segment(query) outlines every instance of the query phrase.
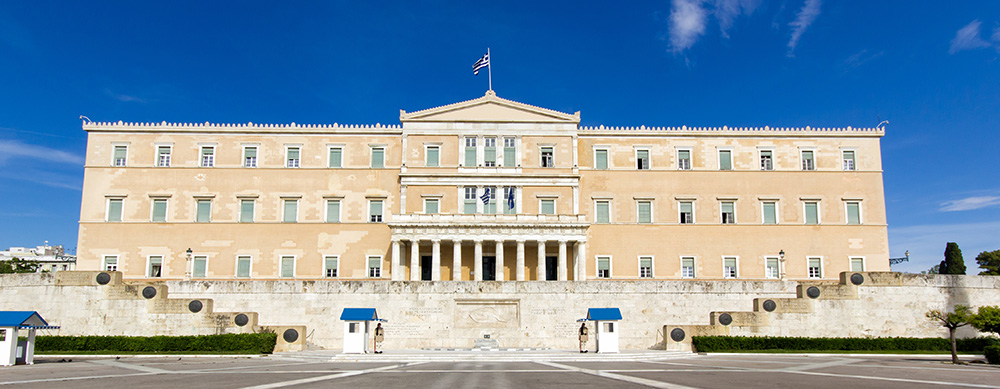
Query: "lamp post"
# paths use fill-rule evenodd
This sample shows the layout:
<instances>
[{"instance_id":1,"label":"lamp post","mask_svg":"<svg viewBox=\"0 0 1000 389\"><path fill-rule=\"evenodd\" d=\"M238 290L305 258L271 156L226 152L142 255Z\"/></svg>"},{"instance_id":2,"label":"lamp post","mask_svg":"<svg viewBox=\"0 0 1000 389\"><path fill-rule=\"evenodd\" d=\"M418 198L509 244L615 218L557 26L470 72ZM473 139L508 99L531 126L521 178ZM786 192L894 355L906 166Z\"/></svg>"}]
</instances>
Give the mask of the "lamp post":
<instances>
[{"instance_id":1,"label":"lamp post","mask_svg":"<svg viewBox=\"0 0 1000 389\"><path fill-rule=\"evenodd\" d=\"M785 253L783 249L779 251L779 272L781 280L785 280L786 276L785 271Z\"/></svg>"},{"instance_id":2,"label":"lamp post","mask_svg":"<svg viewBox=\"0 0 1000 389\"><path fill-rule=\"evenodd\" d=\"M191 278L192 270L191 271L192 259L192 254L193 252L191 248L186 249L186 261L185 280L187 280Z\"/></svg>"}]
</instances>

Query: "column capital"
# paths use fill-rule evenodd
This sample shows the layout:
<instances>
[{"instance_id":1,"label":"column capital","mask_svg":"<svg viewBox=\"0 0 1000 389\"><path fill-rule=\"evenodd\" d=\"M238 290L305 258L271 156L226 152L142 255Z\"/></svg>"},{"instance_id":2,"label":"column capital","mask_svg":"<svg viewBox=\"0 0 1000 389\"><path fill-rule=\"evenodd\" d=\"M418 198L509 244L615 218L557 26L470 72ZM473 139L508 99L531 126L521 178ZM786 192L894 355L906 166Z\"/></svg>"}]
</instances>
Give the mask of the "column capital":
<instances>
[{"instance_id":1,"label":"column capital","mask_svg":"<svg viewBox=\"0 0 1000 389\"><path fill-rule=\"evenodd\" d=\"M434 239L430 239L432 243L439 244L444 239L436 238L432 238Z\"/></svg>"}]
</instances>

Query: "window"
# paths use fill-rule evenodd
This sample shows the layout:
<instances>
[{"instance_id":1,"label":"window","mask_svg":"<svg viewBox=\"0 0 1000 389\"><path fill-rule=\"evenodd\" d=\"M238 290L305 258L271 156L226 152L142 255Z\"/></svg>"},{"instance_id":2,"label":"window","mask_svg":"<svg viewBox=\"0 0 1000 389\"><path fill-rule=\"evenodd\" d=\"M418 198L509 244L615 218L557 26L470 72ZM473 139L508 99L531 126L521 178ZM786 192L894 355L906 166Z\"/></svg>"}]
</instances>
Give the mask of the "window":
<instances>
[{"instance_id":1,"label":"window","mask_svg":"<svg viewBox=\"0 0 1000 389\"><path fill-rule=\"evenodd\" d=\"M208 256L193 256L193 270L192 277L203 278L207 276L207 268Z\"/></svg>"},{"instance_id":2,"label":"window","mask_svg":"<svg viewBox=\"0 0 1000 389\"><path fill-rule=\"evenodd\" d=\"M381 223L383 220L383 200L369 200L369 222L374 223Z\"/></svg>"},{"instance_id":3,"label":"window","mask_svg":"<svg viewBox=\"0 0 1000 389\"><path fill-rule=\"evenodd\" d=\"M595 149L594 160L595 158L594 168L598 170L606 170L609 168L608 163L608 149Z\"/></svg>"},{"instance_id":4,"label":"window","mask_svg":"<svg viewBox=\"0 0 1000 389\"><path fill-rule=\"evenodd\" d=\"M340 223L340 215L341 201L338 199L326 199L326 215L325 219L327 223Z\"/></svg>"},{"instance_id":5,"label":"window","mask_svg":"<svg viewBox=\"0 0 1000 389\"><path fill-rule=\"evenodd\" d=\"M860 257L851 257L850 260L851 271L854 272L863 272L864 270L864 258Z\"/></svg>"},{"instance_id":6,"label":"window","mask_svg":"<svg viewBox=\"0 0 1000 389\"><path fill-rule=\"evenodd\" d=\"M257 168L257 146L245 146L243 149L243 166L247 168Z\"/></svg>"},{"instance_id":7,"label":"window","mask_svg":"<svg viewBox=\"0 0 1000 389\"><path fill-rule=\"evenodd\" d=\"M691 157L691 150L687 149L677 149L678 167L679 170L689 170L692 168Z\"/></svg>"},{"instance_id":8,"label":"window","mask_svg":"<svg viewBox=\"0 0 1000 389\"><path fill-rule=\"evenodd\" d=\"M765 257L765 274L766 278L775 279L780 277L779 268L779 257Z\"/></svg>"},{"instance_id":9,"label":"window","mask_svg":"<svg viewBox=\"0 0 1000 389\"><path fill-rule=\"evenodd\" d=\"M282 221L285 223L293 223L297 222L298 203L298 199L283 199L283 217Z\"/></svg>"},{"instance_id":10,"label":"window","mask_svg":"<svg viewBox=\"0 0 1000 389\"><path fill-rule=\"evenodd\" d=\"M760 170L773 170L773 150L760 150Z\"/></svg>"},{"instance_id":11,"label":"window","mask_svg":"<svg viewBox=\"0 0 1000 389\"><path fill-rule=\"evenodd\" d=\"M335 256L325 256L324 259L324 275L329 278L338 277L338 263L339 257Z\"/></svg>"},{"instance_id":12,"label":"window","mask_svg":"<svg viewBox=\"0 0 1000 389\"><path fill-rule=\"evenodd\" d=\"M737 257L723 257L723 274L724 278L735 278L738 276L737 271Z\"/></svg>"},{"instance_id":13,"label":"window","mask_svg":"<svg viewBox=\"0 0 1000 389\"><path fill-rule=\"evenodd\" d=\"M540 152L540 159L541 167L554 167L554 147L541 147Z\"/></svg>"},{"instance_id":14,"label":"window","mask_svg":"<svg viewBox=\"0 0 1000 389\"><path fill-rule=\"evenodd\" d=\"M384 157L385 149L382 147L371 147L371 168L384 168L385 164Z\"/></svg>"},{"instance_id":15,"label":"window","mask_svg":"<svg viewBox=\"0 0 1000 389\"><path fill-rule=\"evenodd\" d=\"M842 152L843 156L843 170L848 171L852 171L856 170L855 159L855 152L852 150L845 150Z\"/></svg>"},{"instance_id":16,"label":"window","mask_svg":"<svg viewBox=\"0 0 1000 389\"><path fill-rule=\"evenodd\" d=\"M212 201L209 199L198 199L196 203L197 207L197 211L196 222L206 223L211 221L211 209Z\"/></svg>"},{"instance_id":17,"label":"window","mask_svg":"<svg viewBox=\"0 0 1000 389\"><path fill-rule=\"evenodd\" d=\"M682 278L695 278L695 257L681 257L681 274Z\"/></svg>"},{"instance_id":18,"label":"window","mask_svg":"<svg viewBox=\"0 0 1000 389\"><path fill-rule=\"evenodd\" d=\"M777 224L777 220L776 216L777 212L777 203L774 201L763 201L762 204L763 224Z\"/></svg>"},{"instance_id":19,"label":"window","mask_svg":"<svg viewBox=\"0 0 1000 389\"><path fill-rule=\"evenodd\" d=\"M503 163L504 167L516 167L516 138L512 137L504 137Z\"/></svg>"},{"instance_id":20,"label":"window","mask_svg":"<svg viewBox=\"0 0 1000 389\"><path fill-rule=\"evenodd\" d=\"M540 202L540 214L549 215L553 215L556 213L555 208L555 199L541 199Z\"/></svg>"},{"instance_id":21,"label":"window","mask_svg":"<svg viewBox=\"0 0 1000 389\"><path fill-rule=\"evenodd\" d=\"M511 186L505 186L504 189L504 214L516 214L516 210L515 187Z\"/></svg>"},{"instance_id":22,"label":"window","mask_svg":"<svg viewBox=\"0 0 1000 389\"><path fill-rule=\"evenodd\" d=\"M171 146L157 146L157 162L156 167L169 167L171 160Z\"/></svg>"},{"instance_id":23,"label":"window","mask_svg":"<svg viewBox=\"0 0 1000 389\"><path fill-rule=\"evenodd\" d=\"M214 167L215 151L215 146L201 146L201 154L200 167Z\"/></svg>"},{"instance_id":24,"label":"window","mask_svg":"<svg viewBox=\"0 0 1000 389\"><path fill-rule=\"evenodd\" d=\"M648 200L638 200L637 203L637 223L652 223L652 202Z\"/></svg>"},{"instance_id":25,"label":"window","mask_svg":"<svg viewBox=\"0 0 1000 389\"><path fill-rule=\"evenodd\" d=\"M424 214L435 214L439 213L439 199L435 198L424 199Z\"/></svg>"},{"instance_id":26,"label":"window","mask_svg":"<svg viewBox=\"0 0 1000 389\"><path fill-rule=\"evenodd\" d=\"M241 278L249 278L251 273L252 256L237 256L236 273L236 277Z\"/></svg>"},{"instance_id":27,"label":"window","mask_svg":"<svg viewBox=\"0 0 1000 389\"><path fill-rule=\"evenodd\" d=\"M295 275L295 268L296 256L280 256L280 277L285 278L293 278Z\"/></svg>"},{"instance_id":28,"label":"window","mask_svg":"<svg viewBox=\"0 0 1000 389\"><path fill-rule=\"evenodd\" d=\"M465 186L464 189L464 199L463 214L475 214L477 211L477 188L473 186Z\"/></svg>"},{"instance_id":29,"label":"window","mask_svg":"<svg viewBox=\"0 0 1000 389\"><path fill-rule=\"evenodd\" d=\"M251 199L240 199L241 206L240 211L240 222L245 223L251 223L255 221L255 200Z\"/></svg>"},{"instance_id":30,"label":"window","mask_svg":"<svg viewBox=\"0 0 1000 389\"><path fill-rule=\"evenodd\" d=\"M610 223L610 201L606 200L600 200L595 202L595 222L603 224Z\"/></svg>"},{"instance_id":31,"label":"window","mask_svg":"<svg viewBox=\"0 0 1000 389\"><path fill-rule=\"evenodd\" d=\"M103 269L106 271L117 271L118 263L118 256L104 256L103 263Z\"/></svg>"},{"instance_id":32,"label":"window","mask_svg":"<svg viewBox=\"0 0 1000 389\"><path fill-rule=\"evenodd\" d=\"M597 257L597 278L611 278L611 257Z\"/></svg>"},{"instance_id":33,"label":"window","mask_svg":"<svg viewBox=\"0 0 1000 389\"><path fill-rule=\"evenodd\" d=\"M300 147L286 147L286 167L291 168L296 168L300 167Z\"/></svg>"},{"instance_id":34,"label":"window","mask_svg":"<svg viewBox=\"0 0 1000 389\"><path fill-rule=\"evenodd\" d=\"M343 149L340 147L329 147L328 152L328 167L333 168L342 168L342 159Z\"/></svg>"},{"instance_id":35,"label":"window","mask_svg":"<svg viewBox=\"0 0 1000 389\"><path fill-rule=\"evenodd\" d=\"M606 333L611 333L615 332L614 329L614 322L605 322L601 324L603 324L605 334Z\"/></svg>"},{"instance_id":36,"label":"window","mask_svg":"<svg viewBox=\"0 0 1000 389\"><path fill-rule=\"evenodd\" d=\"M732 150L719 150L719 170L732 170Z\"/></svg>"},{"instance_id":37,"label":"window","mask_svg":"<svg viewBox=\"0 0 1000 389\"><path fill-rule=\"evenodd\" d=\"M736 224L735 213L735 209L734 202L730 201L722 201L721 204L721 220L722 224Z\"/></svg>"},{"instance_id":38,"label":"window","mask_svg":"<svg viewBox=\"0 0 1000 389\"><path fill-rule=\"evenodd\" d=\"M119 198L112 198L108 199L106 216L106 221L111 222L122 222L123 203L123 199Z\"/></svg>"},{"instance_id":39,"label":"window","mask_svg":"<svg viewBox=\"0 0 1000 389\"><path fill-rule=\"evenodd\" d=\"M821 278L822 276L821 266L822 258L818 257L808 257L808 278Z\"/></svg>"},{"instance_id":40,"label":"window","mask_svg":"<svg viewBox=\"0 0 1000 389\"><path fill-rule=\"evenodd\" d=\"M162 276L162 268L163 256L150 256L148 259L147 277L155 277L157 278Z\"/></svg>"},{"instance_id":41,"label":"window","mask_svg":"<svg viewBox=\"0 0 1000 389\"><path fill-rule=\"evenodd\" d=\"M805 224L811 224L809 225L819 224L818 202L804 202Z\"/></svg>"},{"instance_id":42,"label":"window","mask_svg":"<svg viewBox=\"0 0 1000 389\"><path fill-rule=\"evenodd\" d=\"M439 159L440 150L440 146L432 145L434 146L426 146L425 151L426 156L425 167L439 167L440 164Z\"/></svg>"},{"instance_id":43,"label":"window","mask_svg":"<svg viewBox=\"0 0 1000 389\"><path fill-rule=\"evenodd\" d=\"M694 224L693 211L693 202L687 201L683 201L679 203L680 212L679 219L680 224Z\"/></svg>"},{"instance_id":44,"label":"window","mask_svg":"<svg viewBox=\"0 0 1000 389\"><path fill-rule=\"evenodd\" d=\"M484 190L485 191L484 195L487 199L484 203L483 210L483 214L496 214L497 210L496 187L491 186L487 186Z\"/></svg>"},{"instance_id":45,"label":"window","mask_svg":"<svg viewBox=\"0 0 1000 389\"><path fill-rule=\"evenodd\" d=\"M802 170L806 170L808 171L815 170L814 151L805 150L801 152Z\"/></svg>"},{"instance_id":46,"label":"window","mask_svg":"<svg viewBox=\"0 0 1000 389\"><path fill-rule=\"evenodd\" d=\"M368 276L371 278L380 278L381 276L382 256L367 256L368 268Z\"/></svg>"},{"instance_id":47,"label":"window","mask_svg":"<svg viewBox=\"0 0 1000 389\"><path fill-rule=\"evenodd\" d=\"M151 222L166 222L167 206L167 199L152 199L152 205Z\"/></svg>"},{"instance_id":48,"label":"window","mask_svg":"<svg viewBox=\"0 0 1000 389\"><path fill-rule=\"evenodd\" d=\"M112 166L118 167L122 167L126 166L127 155L127 151L128 147L123 145L118 146L113 146L113 159Z\"/></svg>"},{"instance_id":49,"label":"window","mask_svg":"<svg viewBox=\"0 0 1000 389\"><path fill-rule=\"evenodd\" d=\"M465 137L465 150L464 157L465 161L464 166L467 167L477 167L477 139L474 137Z\"/></svg>"},{"instance_id":50,"label":"window","mask_svg":"<svg viewBox=\"0 0 1000 389\"><path fill-rule=\"evenodd\" d=\"M653 257L647 256L639 257L639 278L652 278L653 276L652 265L653 267Z\"/></svg>"},{"instance_id":51,"label":"window","mask_svg":"<svg viewBox=\"0 0 1000 389\"><path fill-rule=\"evenodd\" d=\"M854 225L861 224L861 217L860 202L852 201L846 203L847 224Z\"/></svg>"},{"instance_id":52,"label":"window","mask_svg":"<svg viewBox=\"0 0 1000 389\"><path fill-rule=\"evenodd\" d=\"M636 151L637 170L650 170L650 158L648 149L640 149Z\"/></svg>"},{"instance_id":53,"label":"window","mask_svg":"<svg viewBox=\"0 0 1000 389\"><path fill-rule=\"evenodd\" d=\"M484 140L484 166L489 167L496 167L497 153L496 146L497 138L493 137L485 137Z\"/></svg>"}]
</instances>

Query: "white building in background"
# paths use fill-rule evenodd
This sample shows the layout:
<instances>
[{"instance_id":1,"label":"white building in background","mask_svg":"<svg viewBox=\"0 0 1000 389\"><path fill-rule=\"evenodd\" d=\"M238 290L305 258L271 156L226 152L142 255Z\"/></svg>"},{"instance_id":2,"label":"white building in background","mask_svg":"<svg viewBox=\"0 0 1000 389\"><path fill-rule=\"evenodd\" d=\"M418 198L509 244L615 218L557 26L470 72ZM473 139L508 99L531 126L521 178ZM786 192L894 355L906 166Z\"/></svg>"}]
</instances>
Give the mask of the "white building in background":
<instances>
[{"instance_id":1,"label":"white building in background","mask_svg":"<svg viewBox=\"0 0 1000 389\"><path fill-rule=\"evenodd\" d=\"M66 254L62 245L50 246L46 240L43 245L32 248L26 247L10 247L8 250L0 251L0 261L5 261L17 258L24 260L36 261L41 265L36 272L51 272L71 270L75 270L76 264L76 256Z\"/></svg>"}]
</instances>

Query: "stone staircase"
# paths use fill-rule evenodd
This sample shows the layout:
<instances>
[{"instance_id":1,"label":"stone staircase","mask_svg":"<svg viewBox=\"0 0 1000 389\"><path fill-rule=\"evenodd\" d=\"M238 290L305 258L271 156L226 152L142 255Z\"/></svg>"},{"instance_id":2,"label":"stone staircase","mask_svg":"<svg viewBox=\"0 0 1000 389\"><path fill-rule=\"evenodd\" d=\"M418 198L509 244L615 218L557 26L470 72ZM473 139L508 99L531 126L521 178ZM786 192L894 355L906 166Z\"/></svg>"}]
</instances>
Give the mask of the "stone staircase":
<instances>
[{"instance_id":1,"label":"stone staircase","mask_svg":"<svg viewBox=\"0 0 1000 389\"><path fill-rule=\"evenodd\" d=\"M691 357L692 353L683 351L641 350L625 351L618 353L580 353L574 350L499 351L501 350L481 351L468 349L459 351L401 350L388 350L381 354L344 354L334 350L312 350L296 352L277 352L270 358L305 361L328 362L360 362L383 363L387 362L400 363L425 362L527 362L543 361L566 362L656 361Z\"/></svg>"}]
</instances>

